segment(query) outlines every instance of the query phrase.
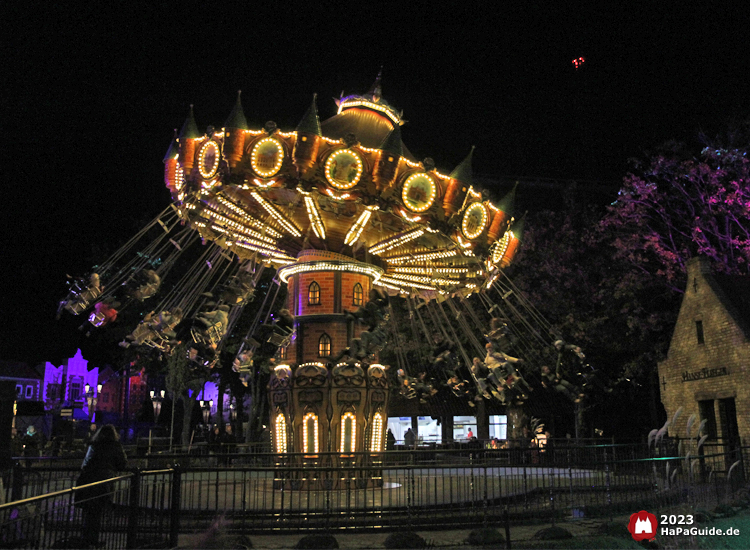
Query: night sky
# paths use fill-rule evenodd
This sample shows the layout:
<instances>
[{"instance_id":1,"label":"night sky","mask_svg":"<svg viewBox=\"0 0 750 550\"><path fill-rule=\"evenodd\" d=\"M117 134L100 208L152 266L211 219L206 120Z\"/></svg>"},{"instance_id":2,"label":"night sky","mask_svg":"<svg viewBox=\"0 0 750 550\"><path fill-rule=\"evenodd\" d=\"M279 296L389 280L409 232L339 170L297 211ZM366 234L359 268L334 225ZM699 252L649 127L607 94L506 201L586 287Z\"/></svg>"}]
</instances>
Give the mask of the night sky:
<instances>
[{"instance_id":1,"label":"night sky","mask_svg":"<svg viewBox=\"0 0 750 550\"><path fill-rule=\"evenodd\" d=\"M341 4L310 2L301 7L293 3L227 3L191 11L174 3L129 2L113 6L102 3L71 3L68 8L51 3L27 2L4 6L4 168L11 168L5 179L2 318L0 359L35 362L56 357L68 335L54 319L56 302L65 295L65 274L82 275L169 204L161 163L175 128L180 128L192 103L199 129L223 125L241 88L245 114L252 128L274 119L282 130L293 130L317 92L321 120L335 115L334 95L366 92L383 66L383 97L404 112L403 141L418 158L433 157L439 169L450 171L476 144L474 173L495 176L543 177L616 182L627 172L627 160L667 139L692 140L700 129L712 135L732 118L749 116L747 86L750 62L747 44L748 13L712 12L707 4L682 3L677 11L657 3L641 9L638 2L604 2L535 9L506 2L462 2L448 8L425 2ZM581 57L586 61L576 70L571 60Z\"/></svg>"}]
</instances>

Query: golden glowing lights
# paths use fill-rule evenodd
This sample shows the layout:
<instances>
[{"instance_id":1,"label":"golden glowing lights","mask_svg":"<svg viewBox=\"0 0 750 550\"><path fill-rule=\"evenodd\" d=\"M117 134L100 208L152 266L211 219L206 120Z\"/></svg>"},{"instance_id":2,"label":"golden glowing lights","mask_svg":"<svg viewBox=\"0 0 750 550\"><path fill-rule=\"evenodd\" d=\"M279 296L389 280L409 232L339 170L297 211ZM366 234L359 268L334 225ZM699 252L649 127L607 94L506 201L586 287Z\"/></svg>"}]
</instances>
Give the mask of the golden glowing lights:
<instances>
[{"instance_id":1,"label":"golden glowing lights","mask_svg":"<svg viewBox=\"0 0 750 550\"><path fill-rule=\"evenodd\" d=\"M428 252L416 254L406 254L385 258L386 262L391 263L403 263L407 264L417 262L421 262L447 258L457 256L459 252L455 249L449 250L441 250L433 252Z\"/></svg>"},{"instance_id":2,"label":"golden glowing lights","mask_svg":"<svg viewBox=\"0 0 750 550\"><path fill-rule=\"evenodd\" d=\"M254 146L251 153L251 165L254 171L260 176L264 178L271 177L278 173L282 166L284 157L282 145L278 140L272 137L266 137L258 141Z\"/></svg>"},{"instance_id":3,"label":"golden glowing lights","mask_svg":"<svg viewBox=\"0 0 750 550\"><path fill-rule=\"evenodd\" d=\"M404 284L410 284L413 282L419 283L427 285L432 284L452 286L457 284L460 281L430 276L422 276L417 274L395 273L388 273L387 275L393 279L403 281Z\"/></svg>"},{"instance_id":4,"label":"golden glowing lights","mask_svg":"<svg viewBox=\"0 0 750 550\"><path fill-rule=\"evenodd\" d=\"M411 281L405 280L398 278L384 275L379 279L379 284L385 285L389 284L393 285L400 290L405 287L423 290L434 291L439 290L434 286L429 285Z\"/></svg>"},{"instance_id":5,"label":"golden glowing lights","mask_svg":"<svg viewBox=\"0 0 750 550\"><path fill-rule=\"evenodd\" d=\"M470 240L477 238L483 232L487 225L489 217L488 214L487 209L481 202L474 202L465 211L462 221L461 229L464 236Z\"/></svg>"},{"instance_id":6,"label":"golden glowing lights","mask_svg":"<svg viewBox=\"0 0 750 550\"><path fill-rule=\"evenodd\" d=\"M364 167L363 161L358 154L350 149L342 149L330 155L325 164L325 168L324 173L327 180L334 188L341 190L347 190L353 188L360 181Z\"/></svg>"},{"instance_id":7,"label":"golden glowing lights","mask_svg":"<svg viewBox=\"0 0 750 550\"><path fill-rule=\"evenodd\" d=\"M220 157L220 153L218 145L214 140L207 141L200 149L199 154L198 170L201 176L206 179L212 178L217 173Z\"/></svg>"},{"instance_id":8,"label":"golden glowing lights","mask_svg":"<svg viewBox=\"0 0 750 550\"><path fill-rule=\"evenodd\" d=\"M215 198L223 207L225 207L241 217L243 224L259 229L264 233L278 239L282 237L282 234L271 227L248 215L243 207L235 203L219 193Z\"/></svg>"},{"instance_id":9,"label":"golden glowing lights","mask_svg":"<svg viewBox=\"0 0 750 550\"><path fill-rule=\"evenodd\" d=\"M337 114L340 114L344 108L360 107L359 106L378 111L386 115L394 124L399 125L401 124L399 117L390 109L384 105L374 103L364 99L352 99L341 103Z\"/></svg>"},{"instance_id":10,"label":"golden glowing lights","mask_svg":"<svg viewBox=\"0 0 750 550\"><path fill-rule=\"evenodd\" d=\"M264 241L272 245L276 245L276 240L254 230L247 228L244 224L229 217L208 206L203 210L204 214L227 226L230 231L244 236L248 236L260 241Z\"/></svg>"},{"instance_id":11,"label":"golden glowing lights","mask_svg":"<svg viewBox=\"0 0 750 550\"><path fill-rule=\"evenodd\" d=\"M497 241L493 246L491 253L491 259L493 264L498 264L502 259L508 249L511 240L514 236L512 230L507 230L501 239Z\"/></svg>"},{"instance_id":12,"label":"golden glowing lights","mask_svg":"<svg viewBox=\"0 0 750 550\"><path fill-rule=\"evenodd\" d=\"M287 428L286 419L283 414L278 414L276 417L276 424L275 428L276 432L275 434L276 448L277 453L287 453Z\"/></svg>"},{"instance_id":13,"label":"golden glowing lights","mask_svg":"<svg viewBox=\"0 0 750 550\"><path fill-rule=\"evenodd\" d=\"M316 414L310 412L305 415L303 419L303 452L317 454L319 451L319 429L318 418Z\"/></svg>"},{"instance_id":14,"label":"golden glowing lights","mask_svg":"<svg viewBox=\"0 0 750 550\"><path fill-rule=\"evenodd\" d=\"M407 209L413 212L422 213L429 209L434 202L436 196L437 188L435 183L429 175L425 173L417 173L408 177L404 183L402 190L402 200Z\"/></svg>"},{"instance_id":15,"label":"golden glowing lights","mask_svg":"<svg viewBox=\"0 0 750 550\"><path fill-rule=\"evenodd\" d=\"M251 195L285 230L295 237L298 237L302 235L301 231L292 221L287 219L278 209L277 207L266 200L256 191L252 191Z\"/></svg>"},{"instance_id":16,"label":"golden glowing lights","mask_svg":"<svg viewBox=\"0 0 750 550\"><path fill-rule=\"evenodd\" d=\"M465 275L469 272L468 268L452 268L438 267L424 268L408 266L391 266L388 272L399 273L405 273L417 275L425 275L430 276L434 274L442 274L451 277L460 277L461 275Z\"/></svg>"},{"instance_id":17,"label":"golden glowing lights","mask_svg":"<svg viewBox=\"0 0 750 550\"><path fill-rule=\"evenodd\" d=\"M309 194L305 194L304 198L305 204L312 228L316 236L321 239L325 239L326 237L325 228L321 218L317 203L315 201Z\"/></svg>"},{"instance_id":18,"label":"golden glowing lights","mask_svg":"<svg viewBox=\"0 0 750 550\"><path fill-rule=\"evenodd\" d=\"M380 268L370 264L336 261L314 261L298 263L283 267L278 270L277 275L282 282L286 283L289 277L302 273L324 271L338 271L362 274L371 277L375 280L379 279L384 271Z\"/></svg>"},{"instance_id":19,"label":"golden glowing lights","mask_svg":"<svg viewBox=\"0 0 750 550\"><path fill-rule=\"evenodd\" d=\"M380 412L376 412L373 418L371 432L371 439L370 450L373 452L381 452L383 449L383 417Z\"/></svg>"},{"instance_id":20,"label":"golden glowing lights","mask_svg":"<svg viewBox=\"0 0 750 550\"><path fill-rule=\"evenodd\" d=\"M362 213L350 229L345 238L345 245L353 245L359 238L364 228L367 224L371 216L373 211L378 209L378 206L368 206Z\"/></svg>"},{"instance_id":21,"label":"golden glowing lights","mask_svg":"<svg viewBox=\"0 0 750 550\"><path fill-rule=\"evenodd\" d=\"M394 235L372 246L368 251L370 254L378 254L385 252L414 240L422 236L427 231L423 228L415 228L402 233Z\"/></svg>"},{"instance_id":22,"label":"golden glowing lights","mask_svg":"<svg viewBox=\"0 0 750 550\"><path fill-rule=\"evenodd\" d=\"M341 416L341 437L340 452L353 452L356 447L356 417L352 412L348 412Z\"/></svg>"}]
</instances>

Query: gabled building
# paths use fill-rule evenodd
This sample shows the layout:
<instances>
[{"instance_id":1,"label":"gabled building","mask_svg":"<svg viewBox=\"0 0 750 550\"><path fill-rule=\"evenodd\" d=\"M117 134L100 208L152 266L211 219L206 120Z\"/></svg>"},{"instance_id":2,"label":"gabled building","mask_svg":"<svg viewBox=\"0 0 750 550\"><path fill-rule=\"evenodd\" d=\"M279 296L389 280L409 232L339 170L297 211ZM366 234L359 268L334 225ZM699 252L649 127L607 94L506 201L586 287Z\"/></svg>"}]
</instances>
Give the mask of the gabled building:
<instances>
[{"instance_id":1,"label":"gabled building","mask_svg":"<svg viewBox=\"0 0 750 550\"><path fill-rule=\"evenodd\" d=\"M708 259L699 257L690 260L687 265L687 285L672 338L667 359L658 365L662 402L670 419L679 408L683 407L682 418L668 430L672 436L686 437L687 418L694 413L701 419L707 420L704 432L710 440L721 439L728 448L733 450L750 440L750 309L750 277L716 274L712 273ZM691 437L697 436L694 427Z\"/></svg>"},{"instance_id":2,"label":"gabled building","mask_svg":"<svg viewBox=\"0 0 750 550\"><path fill-rule=\"evenodd\" d=\"M84 359L80 350L73 356L57 367L48 361L45 365L44 380L44 386L42 390L42 399L51 408L78 403L85 403L85 384L95 388L98 383L98 368L88 369L88 361Z\"/></svg>"},{"instance_id":3,"label":"gabled building","mask_svg":"<svg viewBox=\"0 0 750 550\"><path fill-rule=\"evenodd\" d=\"M42 380L42 376L34 368L23 362L7 361L0 361L0 381L8 380L15 382L16 398L17 401L34 401L41 400Z\"/></svg>"}]
</instances>

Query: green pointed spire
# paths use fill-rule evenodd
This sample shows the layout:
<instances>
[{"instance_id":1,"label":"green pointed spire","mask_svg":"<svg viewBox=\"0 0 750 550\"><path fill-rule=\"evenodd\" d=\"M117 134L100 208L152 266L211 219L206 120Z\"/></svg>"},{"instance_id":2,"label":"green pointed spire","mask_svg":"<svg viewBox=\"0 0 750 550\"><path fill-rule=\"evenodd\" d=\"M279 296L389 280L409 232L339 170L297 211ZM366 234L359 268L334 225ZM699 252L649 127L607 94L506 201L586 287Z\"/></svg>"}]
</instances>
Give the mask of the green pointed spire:
<instances>
[{"instance_id":1,"label":"green pointed spire","mask_svg":"<svg viewBox=\"0 0 750 550\"><path fill-rule=\"evenodd\" d=\"M511 229L515 237L520 241L522 241L522 238L525 224L526 216L527 212L525 212L521 218L513 223L510 229Z\"/></svg>"},{"instance_id":2,"label":"green pointed spire","mask_svg":"<svg viewBox=\"0 0 750 550\"><path fill-rule=\"evenodd\" d=\"M241 90L238 90L236 102L229 116L224 124L224 128L233 128L247 130L248 126L244 113L241 101Z\"/></svg>"},{"instance_id":3,"label":"green pointed spire","mask_svg":"<svg viewBox=\"0 0 750 550\"><path fill-rule=\"evenodd\" d=\"M515 184L511 191L503 197L497 206L497 208L507 214L511 214L514 206L516 191L518 184L517 180Z\"/></svg>"},{"instance_id":4,"label":"green pointed spire","mask_svg":"<svg viewBox=\"0 0 750 550\"><path fill-rule=\"evenodd\" d=\"M316 103L317 94L314 94L312 104L310 105L296 129L297 132L302 132L316 135L322 138L322 133L320 121L318 115Z\"/></svg>"},{"instance_id":5,"label":"green pointed spire","mask_svg":"<svg viewBox=\"0 0 750 550\"><path fill-rule=\"evenodd\" d=\"M383 151L390 153L396 156L402 156L403 152L402 146L400 126L397 125L384 139L378 148Z\"/></svg>"},{"instance_id":6,"label":"green pointed spire","mask_svg":"<svg viewBox=\"0 0 750 550\"><path fill-rule=\"evenodd\" d=\"M472 159L475 146L473 146L467 156L451 173L449 177L467 184L472 184Z\"/></svg>"},{"instance_id":7,"label":"green pointed spire","mask_svg":"<svg viewBox=\"0 0 750 550\"><path fill-rule=\"evenodd\" d=\"M195 120L193 112L193 106L191 103L189 113L187 118L180 131L179 138L184 139L194 139L200 137L201 135L198 130Z\"/></svg>"},{"instance_id":8,"label":"green pointed spire","mask_svg":"<svg viewBox=\"0 0 750 550\"><path fill-rule=\"evenodd\" d=\"M167 163L166 162L171 159L175 158L179 151L179 147L177 141L177 129L174 129L173 139L172 139L169 147L164 157L163 162Z\"/></svg>"}]
</instances>

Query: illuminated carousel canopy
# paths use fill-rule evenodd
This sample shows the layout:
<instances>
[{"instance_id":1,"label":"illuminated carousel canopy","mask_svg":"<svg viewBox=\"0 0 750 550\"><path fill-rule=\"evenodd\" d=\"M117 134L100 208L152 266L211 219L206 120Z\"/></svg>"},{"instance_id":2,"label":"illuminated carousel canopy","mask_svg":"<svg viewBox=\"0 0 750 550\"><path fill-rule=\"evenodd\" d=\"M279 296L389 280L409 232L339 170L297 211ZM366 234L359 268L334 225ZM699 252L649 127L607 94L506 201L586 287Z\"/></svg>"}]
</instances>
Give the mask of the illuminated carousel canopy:
<instances>
[{"instance_id":1,"label":"illuminated carousel canopy","mask_svg":"<svg viewBox=\"0 0 750 550\"><path fill-rule=\"evenodd\" d=\"M331 251L379 268L376 284L395 292L418 293L428 296L471 291L489 280L495 270L511 262L518 246L508 233L513 223L510 198L495 205L471 184L472 151L449 175L436 170L432 159L416 160L401 141L402 114L382 98L380 77L366 94L337 98L338 114L320 123L315 99L294 131L281 131L273 121L254 129L248 126L239 97L223 128L198 133L192 110L165 159L165 181L182 218L204 237L237 254L241 259L260 258L279 267L294 264L301 251L312 249Z\"/></svg>"}]
</instances>

